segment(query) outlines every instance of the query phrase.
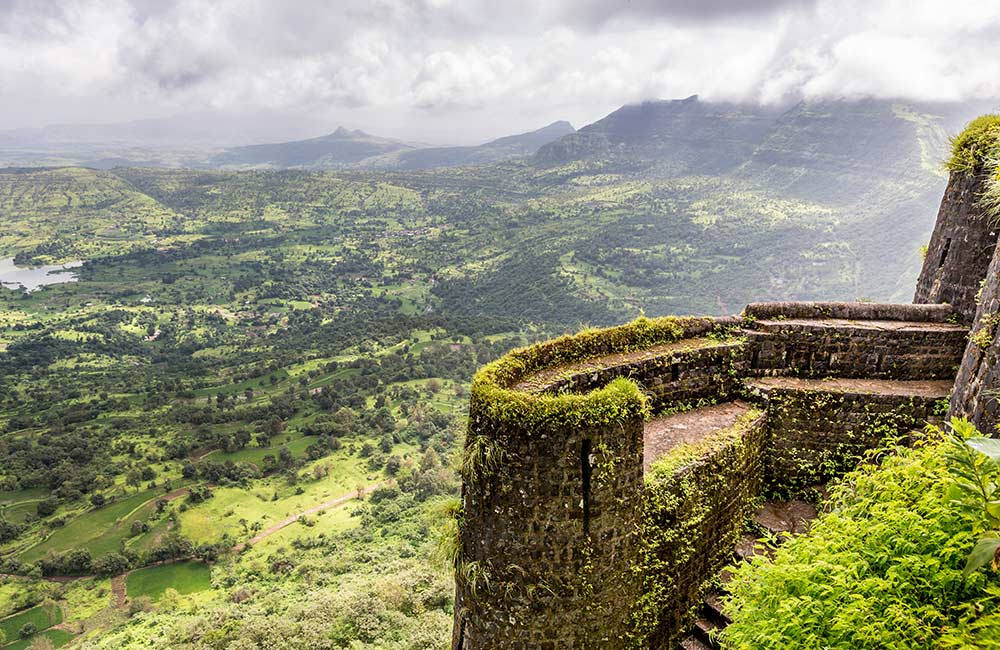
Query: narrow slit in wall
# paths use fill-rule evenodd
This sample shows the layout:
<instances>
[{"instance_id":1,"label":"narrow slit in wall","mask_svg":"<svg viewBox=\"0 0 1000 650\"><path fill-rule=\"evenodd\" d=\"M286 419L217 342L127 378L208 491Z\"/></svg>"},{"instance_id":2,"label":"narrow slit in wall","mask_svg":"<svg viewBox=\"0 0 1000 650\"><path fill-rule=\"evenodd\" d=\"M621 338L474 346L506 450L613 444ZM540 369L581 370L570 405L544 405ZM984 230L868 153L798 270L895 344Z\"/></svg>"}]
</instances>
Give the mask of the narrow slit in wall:
<instances>
[{"instance_id":1,"label":"narrow slit in wall","mask_svg":"<svg viewBox=\"0 0 1000 650\"><path fill-rule=\"evenodd\" d=\"M941 255L938 266L939 268L943 266L946 260L950 247L953 238L946 238L944 246Z\"/></svg>"}]
</instances>

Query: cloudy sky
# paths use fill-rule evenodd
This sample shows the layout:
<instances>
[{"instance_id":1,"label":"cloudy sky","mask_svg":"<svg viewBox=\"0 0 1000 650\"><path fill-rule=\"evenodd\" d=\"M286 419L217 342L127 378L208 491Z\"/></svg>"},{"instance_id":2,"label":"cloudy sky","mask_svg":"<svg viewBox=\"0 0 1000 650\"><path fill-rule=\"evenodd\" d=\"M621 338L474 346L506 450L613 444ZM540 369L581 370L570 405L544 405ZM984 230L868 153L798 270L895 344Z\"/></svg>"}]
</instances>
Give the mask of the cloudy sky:
<instances>
[{"instance_id":1,"label":"cloudy sky","mask_svg":"<svg viewBox=\"0 0 1000 650\"><path fill-rule=\"evenodd\" d=\"M700 94L705 99L789 102L804 97L870 95L928 100L958 100L1000 96L1000 2L994 0L334 0L0 0L0 129L59 123L110 122L212 111L265 114L292 135L344 125L386 135L430 142L464 143L533 128L561 118L582 126L626 102Z\"/></svg>"}]
</instances>

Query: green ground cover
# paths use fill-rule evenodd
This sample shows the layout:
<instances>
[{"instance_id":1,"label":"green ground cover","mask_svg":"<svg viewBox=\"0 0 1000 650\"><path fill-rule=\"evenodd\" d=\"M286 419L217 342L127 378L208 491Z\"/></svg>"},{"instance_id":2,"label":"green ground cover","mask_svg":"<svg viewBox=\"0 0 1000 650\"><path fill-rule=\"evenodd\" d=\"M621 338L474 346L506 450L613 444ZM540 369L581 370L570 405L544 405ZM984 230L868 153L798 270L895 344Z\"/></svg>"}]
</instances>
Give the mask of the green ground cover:
<instances>
[{"instance_id":1,"label":"green ground cover","mask_svg":"<svg viewBox=\"0 0 1000 650\"><path fill-rule=\"evenodd\" d=\"M138 569L130 572L126 579L127 594L129 598L147 597L154 601L158 600L169 587L181 594L191 594L206 590L211 588L211 570L206 564L195 562L179 562L169 564Z\"/></svg>"},{"instance_id":2,"label":"green ground cover","mask_svg":"<svg viewBox=\"0 0 1000 650\"><path fill-rule=\"evenodd\" d=\"M28 639L22 639L10 644L3 646L3 650L29 650L39 638L48 639L54 648L59 648L68 644L73 638L73 634L61 629L54 629L41 632Z\"/></svg>"},{"instance_id":3,"label":"green ground cover","mask_svg":"<svg viewBox=\"0 0 1000 650\"><path fill-rule=\"evenodd\" d=\"M125 539L131 522L144 518L152 510L152 501L162 495L162 491L148 490L130 495L105 507L86 511L70 521L64 526L56 529L42 542L25 550L20 556L21 560L27 562L37 561L50 552L61 552L80 547L89 548L94 558L117 549L121 540Z\"/></svg>"},{"instance_id":4,"label":"green ground cover","mask_svg":"<svg viewBox=\"0 0 1000 650\"><path fill-rule=\"evenodd\" d=\"M25 624L32 623L39 631L47 629L62 622L62 613L57 605L50 608L40 605L0 620L0 628L8 640L15 640L19 638L19 632Z\"/></svg>"}]
</instances>

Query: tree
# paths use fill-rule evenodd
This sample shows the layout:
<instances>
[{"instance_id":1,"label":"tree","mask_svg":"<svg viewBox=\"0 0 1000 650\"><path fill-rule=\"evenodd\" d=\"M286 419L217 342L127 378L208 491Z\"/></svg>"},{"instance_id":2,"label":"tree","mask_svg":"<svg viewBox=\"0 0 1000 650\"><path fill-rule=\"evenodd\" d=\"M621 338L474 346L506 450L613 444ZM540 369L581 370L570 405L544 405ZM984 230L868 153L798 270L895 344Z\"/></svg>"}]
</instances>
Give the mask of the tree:
<instances>
[{"instance_id":1,"label":"tree","mask_svg":"<svg viewBox=\"0 0 1000 650\"><path fill-rule=\"evenodd\" d=\"M92 569L98 576L107 577L118 575L127 571L130 567L130 563L127 558L118 553L109 553L102 556L93 562Z\"/></svg>"},{"instance_id":2,"label":"tree","mask_svg":"<svg viewBox=\"0 0 1000 650\"><path fill-rule=\"evenodd\" d=\"M34 623L29 621L20 627L18 634L21 639L25 639L29 638L33 636L38 632L37 627Z\"/></svg>"},{"instance_id":3,"label":"tree","mask_svg":"<svg viewBox=\"0 0 1000 650\"><path fill-rule=\"evenodd\" d=\"M134 469L129 471L126 477L126 485L137 488L141 485L142 479L142 473L139 469Z\"/></svg>"},{"instance_id":4,"label":"tree","mask_svg":"<svg viewBox=\"0 0 1000 650\"><path fill-rule=\"evenodd\" d=\"M53 498L49 498L38 502L36 505L36 510L39 516L44 517L50 516L58 509L59 501Z\"/></svg>"},{"instance_id":5,"label":"tree","mask_svg":"<svg viewBox=\"0 0 1000 650\"><path fill-rule=\"evenodd\" d=\"M100 508L106 504L106 498L104 494L96 492L91 495L90 501L94 507Z\"/></svg>"}]
</instances>

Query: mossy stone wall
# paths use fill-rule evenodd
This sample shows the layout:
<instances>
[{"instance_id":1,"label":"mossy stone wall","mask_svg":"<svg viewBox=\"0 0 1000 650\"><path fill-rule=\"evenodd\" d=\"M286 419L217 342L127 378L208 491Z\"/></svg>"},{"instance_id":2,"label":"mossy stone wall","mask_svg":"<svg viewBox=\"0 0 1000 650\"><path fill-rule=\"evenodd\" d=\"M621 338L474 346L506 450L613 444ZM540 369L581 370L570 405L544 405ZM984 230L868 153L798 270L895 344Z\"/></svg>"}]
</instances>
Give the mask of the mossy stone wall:
<instances>
[{"instance_id":1,"label":"mossy stone wall","mask_svg":"<svg viewBox=\"0 0 1000 650\"><path fill-rule=\"evenodd\" d=\"M458 582L459 602L464 612L457 612L464 636L462 650L493 650L535 648L619 648L626 628L620 607L636 598L629 576L629 559L633 556L635 507L642 480L642 417L607 426L559 431L520 430L494 421L475 406L470 416L477 431L489 434L503 448L503 471L485 481L465 484L462 559Z\"/></svg>"},{"instance_id":2,"label":"mossy stone wall","mask_svg":"<svg viewBox=\"0 0 1000 650\"><path fill-rule=\"evenodd\" d=\"M743 530L744 522L751 514L762 487L766 441L766 418L762 412L756 411L706 446L699 455L692 456L688 448L674 450L685 460L679 461L669 455L656 463L647 479L642 497L640 538L633 571L642 579L641 592L632 610L630 648L676 648L710 586L710 578L731 560L733 549Z\"/></svg>"},{"instance_id":3,"label":"mossy stone wall","mask_svg":"<svg viewBox=\"0 0 1000 650\"><path fill-rule=\"evenodd\" d=\"M922 426L935 415L939 400L934 398L862 393L843 393L777 388L770 388L766 396L767 426L770 440L765 457L765 479L770 491L783 493L817 485L853 469L866 451L877 447L887 440Z\"/></svg>"},{"instance_id":4,"label":"mossy stone wall","mask_svg":"<svg viewBox=\"0 0 1000 650\"><path fill-rule=\"evenodd\" d=\"M806 377L854 377L907 380L953 378L960 362L967 330L963 327L946 323L937 323L901 328L882 328L866 326L863 321L803 321L769 321L756 323L753 330L747 332L751 374Z\"/></svg>"}]
</instances>

